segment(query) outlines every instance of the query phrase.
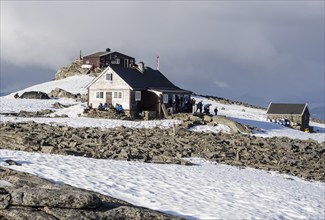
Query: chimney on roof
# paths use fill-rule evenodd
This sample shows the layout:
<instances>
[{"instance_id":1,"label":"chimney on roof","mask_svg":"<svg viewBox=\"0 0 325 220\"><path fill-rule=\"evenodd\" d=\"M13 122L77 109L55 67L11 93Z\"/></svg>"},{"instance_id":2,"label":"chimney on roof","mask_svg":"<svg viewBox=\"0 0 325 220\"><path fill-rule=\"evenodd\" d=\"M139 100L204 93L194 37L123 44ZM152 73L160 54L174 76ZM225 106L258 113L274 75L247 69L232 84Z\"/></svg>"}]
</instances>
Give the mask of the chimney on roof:
<instances>
[{"instance_id":1,"label":"chimney on roof","mask_svg":"<svg viewBox=\"0 0 325 220\"><path fill-rule=\"evenodd\" d=\"M145 67L144 62L141 61L140 63L139 61L138 68L141 73L144 73Z\"/></svg>"},{"instance_id":2,"label":"chimney on roof","mask_svg":"<svg viewBox=\"0 0 325 220\"><path fill-rule=\"evenodd\" d=\"M110 52L112 50L110 48L106 48L106 52Z\"/></svg>"}]
</instances>

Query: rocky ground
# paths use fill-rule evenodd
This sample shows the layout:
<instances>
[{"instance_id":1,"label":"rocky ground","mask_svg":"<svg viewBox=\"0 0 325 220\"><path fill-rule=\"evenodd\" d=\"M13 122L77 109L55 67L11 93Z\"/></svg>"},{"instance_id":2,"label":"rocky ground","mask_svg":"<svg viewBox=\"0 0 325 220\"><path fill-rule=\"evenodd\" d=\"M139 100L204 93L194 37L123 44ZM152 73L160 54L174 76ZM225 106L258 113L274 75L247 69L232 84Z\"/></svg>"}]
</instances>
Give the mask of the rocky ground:
<instances>
[{"instance_id":1,"label":"rocky ground","mask_svg":"<svg viewBox=\"0 0 325 220\"><path fill-rule=\"evenodd\" d=\"M311 140L305 141L283 137L263 138L249 135L250 129L224 117L217 117L185 115L179 115L183 122L180 126L168 129L147 129L127 128L123 127L103 130L96 128L75 128L64 126L53 126L31 122L25 123L0 123L0 148L7 149L58 154L83 156L95 158L108 158L122 160L134 160L152 163L167 163L191 165L185 158L194 157L200 157L212 161L243 167L251 167L260 169L277 171L311 180L325 181L325 142L321 143ZM218 134L192 132L187 129L193 125L204 124L216 124L219 123L228 125L232 130L231 134L223 133Z\"/></svg>"},{"instance_id":2,"label":"rocky ground","mask_svg":"<svg viewBox=\"0 0 325 220\"><path fill-rule=\"evenodd\" d=\"M126 219L141 220L145 219L150 220L154 219L161 220L165 220L182 219L176 217L133 205L123 201L97 193L62 184L56 184L30 174L15 171L0 167L0 219L3 220L63 220L82 219L86 220L113 219Z\"/></svg>"}]
</instances>

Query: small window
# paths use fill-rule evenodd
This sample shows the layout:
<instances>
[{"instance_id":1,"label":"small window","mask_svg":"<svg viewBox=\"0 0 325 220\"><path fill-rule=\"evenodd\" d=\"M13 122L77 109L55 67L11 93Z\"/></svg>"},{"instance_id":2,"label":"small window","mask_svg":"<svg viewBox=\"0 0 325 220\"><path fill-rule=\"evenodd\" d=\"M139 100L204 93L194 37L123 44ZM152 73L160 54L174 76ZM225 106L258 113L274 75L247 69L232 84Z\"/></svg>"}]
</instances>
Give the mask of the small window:
<instances>
[{"instance_id":1,"label":"small window","mask_svg":"<svg viewBox=\"0 0 325 220\"><path fill-rule=\"evenodd\" d=\"M104 98L104 92L96 92L96 98L102 98L100 99Z\"/></svg>"},{"instance_id":2,"label":"small window","mask_svg":"<svg viewBox=\"0 0 325 220\"><path fill-rule=\"evenodd\" d=\"M114 99L122 99L122 92L114 92Z\"/></svg>"},{"instance_id":3,"label":"small window","mask_svg":"<svg viewBox=\"0 0 325 220\"><path fill-rule=\"evenodd\" d=\"M107 75L106 73L106 80L108 80L112 81L112 73L108 73Z\"/></svg>"},{"instance_id":4,"label":"small window","mask_svg":"<svg viewBox=\"0 0 325 220\"><path fill-rule=\"evenodd\" d=\"M135 94L135 101L141 101L141 91L136 91Z\"/></svg>"},{"instance_id":5,"label":"small window","mask_svg":"<svg viewBox=\"0 0 325 220\"><path fill-rule=\"evenodd\" d=\"M120 64L120 59L118 57L116 60L116 64Z\"/></svg>"},{"instance_id":6,"label":"small window","mask_svg":"<svg viewBox=\"0 0 325 220\"><path fill-rule=\"evenodd\" d=\"M163 97L163 103L168 103L168 94L164 94Z\"/></svg>"}]
</instances>

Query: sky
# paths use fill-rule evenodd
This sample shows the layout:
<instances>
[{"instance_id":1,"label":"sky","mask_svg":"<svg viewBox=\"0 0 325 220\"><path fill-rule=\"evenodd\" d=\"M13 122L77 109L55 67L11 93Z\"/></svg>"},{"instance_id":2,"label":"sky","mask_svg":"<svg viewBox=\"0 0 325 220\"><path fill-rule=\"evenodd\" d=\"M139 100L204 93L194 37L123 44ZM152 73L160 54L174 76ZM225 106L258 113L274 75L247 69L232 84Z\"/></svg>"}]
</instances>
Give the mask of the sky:
<instances>
[{"instance_id":1,"label":"sky","mask_svg":"<svg viewBox=\"0 0 325 220\"><path fill-rule=\"evenodd\" d=\"M160 56L160 71L176 85L202 95L212 95L251 103L265 107L271 102L307 103L312 107L325 106L324 47L324 1L160 1L151 2L147 1L6 1L1 0L1 93L9 93L42 82L52 80L57 70L78 58L81 49L83 55L105 50L107 48L135 57L137 62L144 61L145 65L156 68L156 56Z\"/></svg>"}]
</instances>

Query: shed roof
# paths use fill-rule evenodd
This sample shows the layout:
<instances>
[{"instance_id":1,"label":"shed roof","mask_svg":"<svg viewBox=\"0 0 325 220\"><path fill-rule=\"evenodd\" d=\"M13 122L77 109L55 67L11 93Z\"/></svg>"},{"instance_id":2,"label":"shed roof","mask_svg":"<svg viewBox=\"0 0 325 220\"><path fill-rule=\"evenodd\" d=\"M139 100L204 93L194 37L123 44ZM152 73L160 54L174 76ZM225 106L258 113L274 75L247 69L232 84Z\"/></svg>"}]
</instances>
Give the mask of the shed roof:
<instances>
[{"instance_id":1,"label":"shed roof","mask_svg":"<svg viewBox=\"0 0 325 220\"><path fill-rule=\"evenodd\" d=\"M160 91L166 93L193 93L190 91L184 90L176 86L165 77L159 70L155 70L149 67L145 67L145 69L143 73L141 73L138 69L134 68L126 68L114 66L110 67L131 87L136 90L145 90L150 89Z\"/></svg>"},{"instance_id":2,"label":"shed roof","mask_svg":"<svg viewBox=\"0 0 325 220\"><path fill-rule=\"evenodd\" d=\"M281 103L270 103L270 104L267 110L267 114L280 114L297 115L302 115L307 107L307 104L299 104Z\"/></svg>"}]
</instances>

